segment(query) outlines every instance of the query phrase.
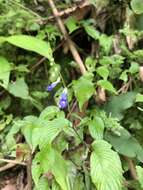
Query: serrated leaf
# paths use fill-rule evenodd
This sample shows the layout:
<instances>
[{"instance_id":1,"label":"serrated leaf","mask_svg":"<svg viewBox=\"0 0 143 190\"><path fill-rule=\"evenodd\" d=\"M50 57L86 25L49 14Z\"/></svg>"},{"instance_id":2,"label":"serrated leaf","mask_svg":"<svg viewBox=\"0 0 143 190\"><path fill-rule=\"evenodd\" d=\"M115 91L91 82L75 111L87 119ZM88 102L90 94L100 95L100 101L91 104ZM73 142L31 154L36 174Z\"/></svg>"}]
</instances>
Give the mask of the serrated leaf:
<instances>
[{"instance_id":1,"label":"serrated leaf","mask_svg":"<svg viewBox=\"0 0 143 190\"><path fill-rule=\"evenodd\" d=\"M0 57L0 86L5 87L3 88L7 89L9 83L10 71L11 70L10 63L6 60L7 59L1 56Z\"/></svg>"},{"instance_id":2,"label":"serrated leaf","mask_svg":"<svg viewBox=\"0 0 143 190\"><path fill-rule=\"evenodd\" d=\"M49 184L48 183L48 179L43 177L41 177L35 189L33 190L50 190Z\"/></svg>"},{"instance_id":3,"label":"serrated leaf","mask_svg":"<svg viewBox=\"0 0 143 190\"><path fill-rule=\"evenodd\" d=\"M136 99L135 102L143 102L143 95L139 93L136 95Z\"/></svg>"},{"instance_id":4,"label":"serrated leaf","mask_svg":"<svg viewBox=\"0 0 143 190\"><path fill-rule=\"evenodd\" d=\"M100 117L96 116L95 116L93 120L90 120L88 124L89 128L89 131L92 137L97 140L103 139L104 126L104 122L103 121Z\"/></svg>"},{"instance_id":5,"label":"serrated leaf","mask_svg":"<svg viewBox=\"0 0 143 190\"><path fill-rule=\"evenodd\" d=\"M33 147L37 147L35 146L39 145L40 149L47 145L47 144L51 144L52 142L55 138L64 128L65 127L69 125L69 124L68 120L67 120L62 117L60 118L61 117L57 118L51 121L38 121L41 122L41 127L37 128L34 128L32 132L32 136L31 138Z\"/></svg>"},{"instance_id":6,"label":"serrated leaf","mask_svg":"<svg viewBox=\"0 0 143 190\"><path fill-rule=\"evenodd\" d=\"M43 110L40 115L40 119L49 120L53 119L60 111L58 107L54 106L49 106Z\"/></svg>"},{"instance_id":7,"label":"serrated leaf","mask_svg":"<svg viewBox=\"0 0 143 190\"><path fill-rule=\"evenodd\" d=\"M132 0L131 2L131 6L133 10L136 14L140 14L143 13L143 1L141 0Z\"/></svg>"},{"instance_id":8,"label":"serrated leaf","mask_svg":"<svg viewBox=\"0 0 143 190\"><path fill-rule=\"evenodd\" d=\"M97 68L96 72L105 80L107 80L107 79L109 75L109 71L107 67L105 66L101 66Z\"/></svg>"},{"instance_id":9,"label":"serrated leaf","mask_svg":"<svg viewBox=\"0 0 143 190\"><path fill-rule=\"evenodd\" d=\"M8 91L13 95L16 97L18 97L24 99L29 99L29 94L28 87L24 79L25 78L18 78L15 82L11 82L8 87Z\"/></svg>"},{"instance_id":10,"label":"serrated leaf","mask_svg":"<svg viewBox=\"0 0 143 190\"><path fill-rule=\"evenodd\" d=\"M12 44L13 45L17 46L24 49L35 52L47 58L48 58L52 63L53 61L52 51L49 43L32 36L24 35L12 35L14 36L6 37L5 40L6 41Z\"/></svg>"},{"instance_id":11,"label":"serrated leaf","mask_svg":"<svg viewBox=\"0 0 143 190\"><path fill-rule=\"evenodd\" d=\"M41 150L38 154L39 159L39 163L44 173L46 172L50 172L54 175L55 179L60 186L62 190L70 190L69 186L68 177L68 170L66 161L65 161L59 153L50 146L46 146L45 148Z\"/></svg>"},{"instance_id":12,"label":"serrated leaf","mask_svg":"<svg viewBox=\"0 0 143 190\"><path fill-rule=\"evenodd\" d=\"M97 86L98 85L104 89L114 93L116 93L116 90L110 82L106 80L100 80L97 82Z\"/></svg>"},{"instance_id":13,"label":"serrated leaf","mask_svg":"<svg viewBox=\"0 0 143 190\"><path fill-rule=\"evenodd\" d=\"M122 128L121 127L119 131L119 128L118 130L120 134L121 135L117 135L110 133L112 132L106 132L105 139L106 137L106 140L110 142L116 151L123 155L127 156L132 158L137 157L139 161L143 162L143 149L137 140L133 137L131 135L126 129Z\"/></svg>"},{"instance_id":14,"label":"serrated leaf","mask_svg":"<svg viewBox=\"0 0 143 190\"><path fill-rule=\"evenodd\" d=\"M143 168L140 166L136 166L136 168L138 180L141 186L142 189L143 187Z\"/></svg>"},{"instance_id":15,"label":"serrated leaf","mask_svg":"<svg viewBox=\"0 0 143 190\"><path fill-rule=\"evenodd\" d=\"M93 150L93 151L90 158L91 178L97 189L98 190L121 190L122 188L122 171L121 162L119 157L117 153L111 149L111 145L105 141L103 140L97 140L92 144Z\"/></svg>"},{"instance_id":16,"label":"serrated leaf","mask_svg":"<svg viewBox=\"0 0 143 190\"><path fill-rule=\"evenodd\" d=\"M77 81L73 81L73 87L75 95L79 103L80 110L81 110L84 103L89 100L89 99L94 93L95 92L94 85L92 82L93 76L88 74L86 75L85 75L79 78Z\"/></svg>"}]
</instances>

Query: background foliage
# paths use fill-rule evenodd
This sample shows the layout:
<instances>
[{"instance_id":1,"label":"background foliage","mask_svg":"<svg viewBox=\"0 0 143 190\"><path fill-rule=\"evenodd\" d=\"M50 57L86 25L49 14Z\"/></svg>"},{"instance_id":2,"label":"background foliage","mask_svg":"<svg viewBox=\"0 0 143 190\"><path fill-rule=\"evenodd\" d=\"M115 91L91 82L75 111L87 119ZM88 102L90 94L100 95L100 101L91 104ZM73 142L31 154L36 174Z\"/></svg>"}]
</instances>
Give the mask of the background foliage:
<instances>
[{"instance_id":1,"label":"background foliage","mask_svg":"<svg viewBox=\"0 0 143 190\"><path fill-rule=\"evenodd\" d=\"M86 6L84 6L86 1L66 0L58 1L54 1L60 13L69 35L80 55L86 68L86 73L82 75L78 66L71 54L65 40L58 27L47 0L0 0L0 111L0 170L3 165L3 159L14 160L19 164L24 162L28 166L18 166L18 171L13 170L15 175L22 171L27 180L23 180L24 185L28 184L26 188L37 190L95 190L124 190L128 189L139 190L143 189L143 78L143 68L142 64L143 56L143 4L142 0L90 0ZM29 184L31 183L30 172L32 175L32 189ZM7 175L6 171L2 171L0 175Z\"/></svg>"}]
</instances>

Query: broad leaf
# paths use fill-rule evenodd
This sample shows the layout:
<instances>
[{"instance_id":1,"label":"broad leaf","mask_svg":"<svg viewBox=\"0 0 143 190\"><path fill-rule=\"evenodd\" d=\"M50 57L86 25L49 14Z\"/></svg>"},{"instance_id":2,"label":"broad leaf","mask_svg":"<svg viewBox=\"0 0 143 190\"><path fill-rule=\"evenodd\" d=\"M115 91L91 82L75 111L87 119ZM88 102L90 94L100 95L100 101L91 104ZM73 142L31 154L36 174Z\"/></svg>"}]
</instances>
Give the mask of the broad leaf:
<instances>
[{"instance_id":1,"label":"broad leaf","mask_svg":"<svg viewBox=\"0 0 143 190\"><path fill-rule=\"evenodd\" d=\"M59 153L50 146L47 146L39 152L38 155L39 160L38 160L41 167L43 171L43 173L50 172L54 175L55 179L60 186L62 190L70 190L69 186L68 177L68 170L66 161L65 161Z\"/></svg>"},{"instance_id":2,"label":"broad leaf","mask_svg":"<svg viewBox=\"0 0 143 190\"><path fill-rule=\"evenodd\" d=\"M52 142L55 138L63 129L69 125L69 122L65 119L63 117L59 118L61 117L57 118L51 121L45 121L39 120L40 124L41 127L37 128L34 128L33 132L32 130L32 136L31 138L33 147L37 147L35 146L39 145L40 149L44 147L48 144L51 144Z\"/></svg>"},{"instance_id":3,"label":"broad leaf","mask_svg":"<svg viewBox=\"0 0 143 190\"><path fill-rule=\"evenodd\" d=\"M131 2L131 6L133 10L136 14L140 14L143 13L143 1L141 0L132 0Z\"/></svg>"},{"instance_id":4,"label":"broad leaf","mask_svg":"<svg viewBox=\"0 0 143 190\"><path fill-rule=\"evenodd\" d=\"M4 57L0 56L0 86L1 86L7 89L9 83L10 71L11 69L10 64Z\"/></svg>"},{"instance_id":5,"label":"broad leaf","mask_svg":"<svg viewBox=\"0 0 143 190\"><path fill-rule=\"evenodd\" d=\"M73 81L73 87L75 95L79 103L80 110L81 109L82 109L83 104L87 101L88 101L90 97L94 94L95 91L94 86L92 82L93 76L89 74L88 74L86 75L85 75L81 77L77 81Z\"/></svg>"},{"instance_id":6,"label":"broad leaf","mask_svg":"<svg viewBox=\"0 0 143 190\"><path fill-rule=\"evenodd\" d=\"M143 187L143 168L140 166L136 166L137 176L138 176L138 180L141 186L142 189Z\"/></svg>"},{"instance_id":7,"label":"broad leaf","mask_svg":"<svg viewBox=\"0 0 143 190\"><path fill-rule=\"evenodd\" d=\"M33 190L50 190L49 184L48 183L48 179L45 177L46 178L42 177L41 177L35 189Z\"/></svg>"},{"instance_id":8,"label":"broad leaf","mask_svg":"<svg viewBox=\"0 0 143 190\"><path fill-rule=\"evenodd\" d=\"M118 117L116 118L121 119L123 118L123 112L129 108L133 106L134 102L135 102L136 92L127 92L129 93L118 95L120 96L114 96L110 98L110 99L105 106L105 110L108 111L106 112L112 115L112 117L116 117L114 118Z\"/></svg>"},{"instance_id":9,"label":"broad leaf","mask_svg":"<svg viewBox=\"0 0 143 190\"><path fill-rule=\"evenodd\" d=\"M105 139L106 137L106 140L110 142L116 151L123 155L127 156L132 158L137 157L139 161L143 162L143 149L137 140L133 137L131 135L126 129L122 128L121 127L119 131L119 128L118 131L119 135L112 134L111 132L106 132Z\"/></svg>"},{"instance_id":10,"label":"broad leaf","mask_svg":"<svg viewBox=\"0 0 143 190\"><path fill-rule=\"evenodd\" d=\"M35 52L49 59L49 61L53 62L53 60L52 51L49 43L32 36L24 35L12 35L14 36L6 37L5 40L6 41L12 44L13 45L17 46L21 48Z\"/></svg>"},{"instance_id":11,"label":"broad leaf","mask_svg":"<svg viewBox=\"0 0 143 190\"><path fill-rule=\"evenodd\" d=\"M15 82L11 82L8 87L8 91L13 95L16 97L18 97L23 99L27 99L31 98L29 96L28 87L25 81L24 82L24 78L18 78Z\"/></svg>"},{"instance_id":12,"label":"broad leaf","mask_svg":"<svg viewBox=\"0 0 143 190\"><path fill-rule=\"evenodd\" d=\"M91 176L93 182L98 190L121 190L122 188L122 171L121 162L119 157L118 154L111 149L111 145L105 141L103 140L97 140L92 144L93 150L90 160Z\"/></svg>"},{"instance_id":13,"label":"broad leaf","mask_svg":"<svg viewBox=\"0 0 143 190\"><path fill-rule=\"evenodd\" d=\"M95 116L93 120L90 120L88 124L89 126L89 131L92 137L97 140L103 139L104 125L104 123L102 119L100 118L102 117Z\"/></svg>"}]
</instances>

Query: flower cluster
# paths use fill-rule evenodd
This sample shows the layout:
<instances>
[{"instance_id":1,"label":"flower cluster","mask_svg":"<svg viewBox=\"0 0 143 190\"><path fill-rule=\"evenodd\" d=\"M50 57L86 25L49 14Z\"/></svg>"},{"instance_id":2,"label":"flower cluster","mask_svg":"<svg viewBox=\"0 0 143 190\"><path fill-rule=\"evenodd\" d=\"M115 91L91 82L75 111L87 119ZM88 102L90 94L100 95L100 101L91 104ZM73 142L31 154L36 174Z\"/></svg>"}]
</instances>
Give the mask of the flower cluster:
<instances>
[{"instance_id":1,"label":"flower cluster","mask_svg":"<svg viewBox=\"0 0 143 190\"><path fill-rule=\"evenodd\" d=\"M58 107L61 109L65 109L68 105L67 89L68 88L65 88L60 96L58 104ZM55 88L60 81L60 79L58 79L58 80L54 82L47 86L47 91L50 92Z\"/></svg>"}]
</instances>

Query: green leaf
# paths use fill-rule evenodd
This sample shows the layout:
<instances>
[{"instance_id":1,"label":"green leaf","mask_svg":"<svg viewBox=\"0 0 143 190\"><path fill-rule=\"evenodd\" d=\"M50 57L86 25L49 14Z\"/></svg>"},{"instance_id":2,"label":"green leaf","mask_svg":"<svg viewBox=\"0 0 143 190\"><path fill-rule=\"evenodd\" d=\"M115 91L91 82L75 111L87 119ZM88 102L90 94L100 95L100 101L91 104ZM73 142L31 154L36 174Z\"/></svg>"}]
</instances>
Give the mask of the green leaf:
<instances>
[{"instance_id":1,"label":"green leaf","mask_svg":"<svg viewBox=\"0 0 143 190\"><path fill-rule=\"evenodd\" d=\"M6 41L12 44L13 45L17 46L24 49L35 52L49 59L50 62L54 62L53 61L52 51L49 43L32 36L24 35L12 35L14 36L6 37L5 40Z\"/></svg>"},{"instance_id":2,"label":"green leaf","mask_svg":"<svg viewBox=\"0 0 143 190\"><path fill-rule=\"evenodd\" d=\"M136 95L136 99L135 102L143 102L143 95L139 93Z\"/></svg>"},{"instance_id":3,"label":"green leaf","mask_svg":"<svg viewBox=\"0 0 143 190\"><path fill-rule=\"evenodd\" d=\"M138 180L141 186L142 189L143 187L143 168L140 166L136 166L137 176L138 176Z\"/></svg>"},{"instance_id":4,"label":"green leaf","mask_svg":"<svg viewBox=\"0 0 143 190\"><path fill-rule=\"evenodd\" d=\"M97 68L96 72L105 80L107 80L107 79L109 75L109 71L107 67L105 66L101 66Z\"/></svg>"},{"instance_id":5,"label":"green leaf","mask_svg":"<svg viewBox=\"0 0 143 190\"><path fill-rule=\"evenodd\" d=\"M50 120L56 117L57 115L60 111L58 107L54 106L49 106L43 110L40 115L40 119L46 120Z\"/></svg>"},{"instance_id":6,"label":"green leaf","mask_svg":"<svg viewBox=\"0 0 143 190\"><path fill-rule=\"evenodd\" d=\"M32 132L32 136L31 138L33 147L37 147L35 146L39 145L40 149L44 147L48 144L51 144L52 142L55 138L64 128L65 126L66 128L69 124L68 120L66 120L66 119L62 117L60 118L61 117L57 118L51 121L48 121L44 120L46 121L39 120L41 127L37 128L35 127Z\"/></svg>"},{"instance_id":7,"label":"green leaf","mask_svg":"<svg viewBox=\"0 0 143 190\"><path fill-rule=\"evenodd\" d=\"M89 126L89 131L92 137L97 140L103 139L104 125L104 123L102 119L100 118L102 117L95 116L93 120L90 120L88 124Z\"/></svg>"},{"instance_id":8,"label":"green leaf","mask_svg":"<svg viewBox=\"0 0 143 190\"><path fill-rule=\"evenodd\" d=\"M96 65L97 61L90 56L86 58L85 63L86 67L89 72L94 72L95 70Z\"/></svg>"},{"instance_id":9,"label":"green leaf","mask_svg":"<svg viewBox=\"0 0 143 190\"><path fill-rule=\"evenodd\" d=\"M32 150L33 149L36 147L36 146L33 145L32 139L33 131L35 128L39 128L38 118L34 116L27 116L27 118L26 116L22 122L24 122L20 125L22 126L21 129L23 134L25 138L27 143L28 143ZM34 148L32 147L34 146Z\"/></svg>"},{"instance_id":10,"label":"green leaf","mask_svg":"<svg viewBox=\"0 0 143 190\"><path fill-rule=\"evenodd\" d=\"M140 14L143 13L143 1L141 0L132 0L131 2L131 6L133 10L136 14Z\"/></svg>"},{"instance_id":11,"label":"green leaf","mask_svg":"<svg viewBox=\"0 0 143 190\"><path fill-rule=\"evenodd\" d=\"M28 87L24 80L24 78L18 78L15 82L11 82L8 87L8 91L13 95L16 97L18 97L24 99L28 99L30 98L28 90Z\"/></svg>"},{"instance_id":12,"label":"green leaf","mask_svg":"<svg viewBox=\"0 0 143 190\"><path fill-rule=\"evenodd\" d=\"M92 26L85 24L84 23L84 28L87 34L91 37L96 40L98 40L100 36L100 33Z\"/></svg>"},{"instance_id":13,"label":"green leaf","mask_svg":"<svg viewBox=\"0 0 143 190\"><path fill-rule=\"evenodd\" d=\"M101 34L100 39L99 37L99 42L106 55L109 54L110 51L112 46L113 41L113 37L112 36L108 36L104 34Z\"/></svg>"},{"instance_id":14,"label":"green leaf","mask_svg":"<svg viewBox=\"0 0 143 190\"><path fill-rule=\"evenodd\" d=\"M122 188L122 171L121 162L119 157L117 153L111 149L111 145L105 141L103 140L97 140L92 144L93 150L93 151L90 158L91 178L97 189L98 190L121 190Z\"/></svg>"},{"instance_id":15,"label":"green leaf","mask_svg":"<svg viewBox=\"0 0 143 190\"><path fill-rule=\"evenodd\" d=\"M128 81L128 77L127 72L129 71L125 70L121 73L121 74L119 79L124 80L122 81L127 82Z\"/></svg>"},{"instance_id":16,"label":"green leaf","mask_svg":"<svg viewBox=\"0 0 143 190\"><path fill-rule=\"evenodd\" d=\"M75 95L79 103L80 110L81 110L84 103L89 100L89 98L93 95L95 91L94 86L92 82L93 76L89 74L87 74L81 77L76 81L73 81L73 87Z\"/></svg>"},{"instance_id":17,"label":"green leaf","mask_svg":"<svg viewBox=\"0 0 143 190\"><path fill-rule=\"evenodd\" d=\"M139 72L139 64L135 62L131 62L131 67L130 65L129 71L131 74L135 74L135 73Z\"/></svg>"},{"instance_id":18,"label":"green leaf","mask_svg":"<svg viewBox=\"0 0 143 190\"><path fill-rule=\"evenodd\" d=\"M68 177L68 170L66 161L65 161L59 153L50 146L46 146L38 153L39 163L43 171L43 173L50 172L54 175L55 179L60 186L62 190L70 190L69 186Z\"/></svg>"},{"instance_id":19,"label":"green leaf","mask_svg":"<svg viewBox=\"0 0 143 190\"><path fill-rule=\"evenodd\" d=\"M5 87L3 88L7 89L9 83L10 71L11 69L10 64L4 57L0 56L0 86Z\"/></svg>"},{"instance_id":20,"label":"green leaf","mask_svg":"<svg viewBox=\"0 0 143 190\"><path fill-rule=\"evenodd\" d=\"M116 135L111 133L112 132L106 132L106 135L105 136L106 140L110 142L117 152L118 152L123 155L133 158L137 157L139 161L143 162L143 149L136 139L133 137L131 135L127 130L122 127L117 131L121 134L120 135Z\"/></svg>"},{"instance_id":21,"label":"green leaf","mask_svg":"<svg viewBox=\"0 0 143 190\"><path fill-rule=\"evenodd\" d=\"M105 106L105 110L114 117L120 119L124 118L123 117L123 112L129 108L133 106L134 102L135 102L136 92L127 92L129 93L118 95L119 96L114 96L110 98L110 99Z\"/></svg>"},{"instance_id":22,"label":"green leaf","mask_svg":"<svg viewBox=\"0 0 143 190\"><path fill-rule=\"evenodd\" d=\"M65 23L70 33L71 33L80 27L77 25L77 22L75 18L76 17L69 17L66 21Z\"/></svg>"},{"instance_id":23,"label":"green leaf","mask_svg":"<svg viewBox=\"0 0 143 190\"><path fill-rule=\"evenodd\" d=\"M110 82L106 80L100 80L97 82L97 86L98 85L104 89L114 93L116 93L116 90Z\"/></svg>"},{"instance_id":24,"label":"green leaf","mask_svg":"<svg viewBox=\"0 0 143 190\"><path fill-rule=\"evenodd\" d=\"M43 177L41 177L35 189L33 190L50 190L49 184L48 183L48 179Z\"/></svg>"}]
</instances>

